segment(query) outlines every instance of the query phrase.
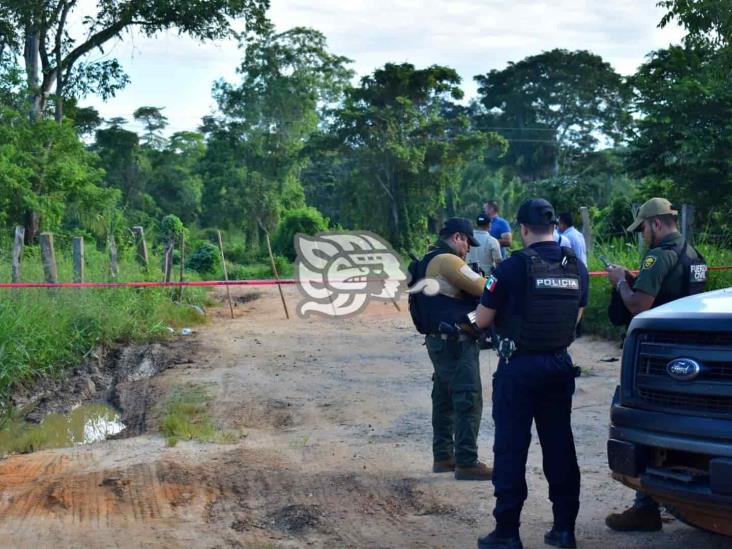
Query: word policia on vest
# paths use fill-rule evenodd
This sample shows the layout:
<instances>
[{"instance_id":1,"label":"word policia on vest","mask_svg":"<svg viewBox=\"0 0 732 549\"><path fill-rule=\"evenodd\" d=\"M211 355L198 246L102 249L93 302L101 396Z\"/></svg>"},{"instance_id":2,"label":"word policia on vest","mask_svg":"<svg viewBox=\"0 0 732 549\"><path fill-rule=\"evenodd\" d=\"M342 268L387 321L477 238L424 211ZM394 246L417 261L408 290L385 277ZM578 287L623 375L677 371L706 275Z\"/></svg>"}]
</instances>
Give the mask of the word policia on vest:
<instances>
[{"instance_id":1,"label":"word policia on vest","mask_svg":"<svg viewBox=\"0 0 732 549\"><path fill-rule=\"evenodd\" d=\"M575 278L554 277L552 278L539 278L535 279L535 289L556 289L579 290L579 280Z\"/></svg>"}]
</instances>

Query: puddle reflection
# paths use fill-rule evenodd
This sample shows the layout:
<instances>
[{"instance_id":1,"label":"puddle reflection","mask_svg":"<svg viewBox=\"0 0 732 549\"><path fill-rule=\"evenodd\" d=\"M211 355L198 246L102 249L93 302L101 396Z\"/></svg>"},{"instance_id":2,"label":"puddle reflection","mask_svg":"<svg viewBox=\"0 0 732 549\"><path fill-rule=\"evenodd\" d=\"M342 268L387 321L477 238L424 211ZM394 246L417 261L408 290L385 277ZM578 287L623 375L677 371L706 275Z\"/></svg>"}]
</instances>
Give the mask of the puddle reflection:
<instances>
[{"instance_id":1,"label":"puddle reflection","mask_svg":"<svg viewBox=\"0 0 732 549\"><path fill-rule=\"evenodd\" d=\"M40 425L34 425L23 422L12 422L0 430L0 455L17 452L23 453L43 449L68 447L102 441L121 432L125 427L116 411L103 404L91 404L78 407L66 415L55 414L49 415Z\"/></svg>"}]
</instances>

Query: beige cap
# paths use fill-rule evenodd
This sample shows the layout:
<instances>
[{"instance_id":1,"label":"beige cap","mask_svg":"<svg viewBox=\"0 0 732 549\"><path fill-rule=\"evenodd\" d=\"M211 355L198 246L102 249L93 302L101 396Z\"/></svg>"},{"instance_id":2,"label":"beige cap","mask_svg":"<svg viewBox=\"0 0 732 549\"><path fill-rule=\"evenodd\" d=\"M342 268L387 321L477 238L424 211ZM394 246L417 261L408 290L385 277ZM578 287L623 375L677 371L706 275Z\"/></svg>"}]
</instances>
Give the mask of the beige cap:
<instances>
[{"instance_id":1,"label":"beige cap","mask_svg":"<svg viewBox=\"0 0 732 549\"><path fill-rule=\"evenodd\" d=\"M638 211L634 222L625 231L632 232L636 232L644 220L657 216L671 214L676 216L679 212L673 209L672 208L671 202L666 199L658 197L654 197L645 202Z\"/></svg>"}]
</instances>

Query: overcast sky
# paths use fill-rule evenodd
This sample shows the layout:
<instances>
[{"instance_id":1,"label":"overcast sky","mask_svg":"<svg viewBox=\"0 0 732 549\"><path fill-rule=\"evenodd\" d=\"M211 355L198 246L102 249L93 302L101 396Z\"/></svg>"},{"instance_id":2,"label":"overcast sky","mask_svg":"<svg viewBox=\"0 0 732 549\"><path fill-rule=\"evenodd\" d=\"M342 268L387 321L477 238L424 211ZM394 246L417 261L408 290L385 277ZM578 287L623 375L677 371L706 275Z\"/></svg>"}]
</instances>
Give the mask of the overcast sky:
<instances>
[{"instance_id":1,"label":"overcast sky","mask_svg":"<svg viewBox=\"0 0 732 549\"><path fill-rule=\"evenodd\" d=\"M683 33L677 28L658 29L657 24L664 12L655 6L655 0L278 0L271 0L270 17L280 32L298 25L312 27L326 34L330 51L350 58L359 77L388 62L409 62L420 68L439 63L455 68L461 75L467 98L473 96L477 90L472 76L505 67L507 63L554 48L587 49L601 56L623 74L631 74L651 51L679 41ZM153 39L129 35L106 49L105 56L117 56L131 78L131 84L107 103L91 96L81 103L96 106L104 118L122 117L132 120L132 111L141 106L164 107L171 124L168 131L195 130L202 117L215 107L211 94L211 86L218 77L233 81L242 53L233 42L199 44L172 32ZM92 7L96 0L82 0ZM131 123L129 129L139 129Z\"/></svg>"}]
</instances>

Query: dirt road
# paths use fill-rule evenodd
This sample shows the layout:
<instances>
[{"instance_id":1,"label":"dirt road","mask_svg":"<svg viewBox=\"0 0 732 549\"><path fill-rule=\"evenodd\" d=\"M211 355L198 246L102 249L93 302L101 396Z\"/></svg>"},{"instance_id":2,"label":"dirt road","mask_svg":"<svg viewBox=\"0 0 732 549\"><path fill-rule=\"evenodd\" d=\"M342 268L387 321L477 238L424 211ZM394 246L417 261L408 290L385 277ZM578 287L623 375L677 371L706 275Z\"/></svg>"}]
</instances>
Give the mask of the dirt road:
<instances>
[{"instance_id":1,"label":"dirt road","mask_svg":"<svg viewBox=\"0 0 732 549\"><path fill-rule=\"evenodd\" d=\"M236 320L228 320L228 308L213 310L213 321L190 338L188 356L153 380L152 394L160 394L177 384L197 383L214 396L213 415L222 428L243 432L247 436L234 446L184 442L171 449L154 433L82 447L12 457L0 462L0 544L4 547L173 547L198 548L229 547L475 547L475 537L492 529L493 486L484 482L457 482L448 474L431 474L429 393L431 369L420 337L414 332L405 309L399 314L392 305L373 304L366 313L350 320L284 320L276 290L265 290L260 298L236 307ZM581 547L728 548L731 540L695 531L668 517L661 534L623 535L606 530L603 516L632 502L632 493L609 478L605 454L609 402L618 376L619 363L599 360L620 355L616 344L584 337L573 345L572 354L583 369L574 403L574 428L582 476L582 504L576 533ZM527 469L529 497L523 513L522 536L526 547L543 547L543 532L551 526L551 514L538 443L534 436ZM490 375L496 364L496 357L486 351L481 355L486 407L478 445L485 461L491 460ZM286 294L292 311L298 298L292 287Z\"/></svg>"}]
</instances>

